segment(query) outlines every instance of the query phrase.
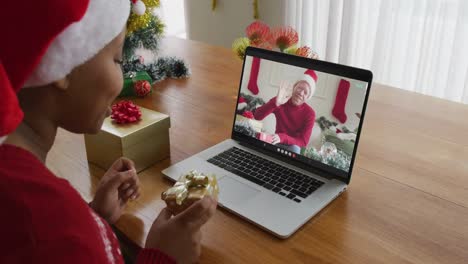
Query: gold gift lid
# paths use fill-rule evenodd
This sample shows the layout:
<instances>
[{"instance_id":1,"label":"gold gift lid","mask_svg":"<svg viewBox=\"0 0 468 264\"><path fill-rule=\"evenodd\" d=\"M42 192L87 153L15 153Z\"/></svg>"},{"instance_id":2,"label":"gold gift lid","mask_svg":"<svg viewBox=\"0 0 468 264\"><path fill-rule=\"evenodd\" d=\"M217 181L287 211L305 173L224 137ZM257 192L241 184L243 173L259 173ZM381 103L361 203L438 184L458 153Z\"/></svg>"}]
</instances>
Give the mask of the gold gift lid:
<instances>
[{"instance_id":1,"label":"gold gift lid","mask_svg":"<svg viewBox=\"0 0 468 264\"><path fill-rule=\"evenodd\" d=\"M115 136L121 139L122 147L127 147L135 144L144 139L149 140L151 139L151 135L154 135L154 130L159 128L168 129L170 126L170 119L168 115L148 109L140 107L141 113L141 120L133 123L125 124L118 124L113 121L110 117L105 118L101 131Z\"/></svg>"}]
</instances>

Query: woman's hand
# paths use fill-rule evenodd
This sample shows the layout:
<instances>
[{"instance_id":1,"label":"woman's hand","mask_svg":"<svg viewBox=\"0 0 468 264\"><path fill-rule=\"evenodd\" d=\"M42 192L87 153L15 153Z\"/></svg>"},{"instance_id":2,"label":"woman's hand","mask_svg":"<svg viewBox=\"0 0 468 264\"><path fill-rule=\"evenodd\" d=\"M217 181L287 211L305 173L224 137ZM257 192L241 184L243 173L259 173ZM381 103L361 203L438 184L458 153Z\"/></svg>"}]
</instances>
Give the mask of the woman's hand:
<instances>
[{"instance_id":1,"label":"woman's hand","mask_svg":"<svg viewBox=\"0 0 468 264\"><path fill-rule=\"evenodd\" d=\"M277 107L285 103L291 98L293 90L293 85L287 81L281 81L280 86L277 93L276 100L276 105Z\"/></svg>"},{"instance_id":2,"label":"woman's hand","mask_svg":"<svg viewBox=\"0 0 468 264\"><path fill-rule=\"evenodd\" d=\"M120 158L114 162L114 163L104 175L98 185L96 193L94 198L90 205L98 215L105 219L111 224L115 223L119 219L122 214L126 204L129 199L134 199L138 198L140 194L139 181L134 164L130 159L124 158Z\"/></svg>"},{"instance_id":3,"label":"woman's hand","mask_svg":"<svg viewBox=\"0 0 468 264\"><path fill-rule=\"evenodd\" d=\"M170 212L166 207L162 210L150 229L145 246L147 248L156 248L177 260L177 263L184 264L191 264L197 261L201 253L201 242L202 234L200 229L214 214L216 210L217 202L210 197L206 197L192 205L184 211L172 218Z\"/></svg>"}]
</instances>

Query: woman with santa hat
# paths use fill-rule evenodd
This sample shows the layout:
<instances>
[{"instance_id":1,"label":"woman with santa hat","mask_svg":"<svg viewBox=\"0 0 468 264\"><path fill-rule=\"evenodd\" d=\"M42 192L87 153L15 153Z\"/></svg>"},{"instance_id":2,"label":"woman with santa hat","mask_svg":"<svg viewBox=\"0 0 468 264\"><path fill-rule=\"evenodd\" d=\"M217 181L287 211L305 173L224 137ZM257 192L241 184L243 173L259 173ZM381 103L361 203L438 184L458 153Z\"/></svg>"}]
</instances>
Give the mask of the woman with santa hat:
<instances>
[{"instance_id":1,"label":"woman with santa hat","mask_svg":"<svg viewBox=\"0 0 468 264\"><path fill-rule=\"evenodd\" d=\"M0 14L0 22L3 26L0 47L0 196L3 214L0 220L0 263L123 263L118 242L110 227L120 216L128 200L139 198L139 181L132 161L124 158L117 160L102 178L92 202L88 205L66 180L57 177L44 166L47 154L54 142L58 127L77 133L98 133L105 117L110 114L110 105L119 93L123 84L121 66L122 47L125 35L125 26L130 10L130 0L45 0L41 1L25 0L3 2ZM136 263L192 263L197 260L200 254L201 227L209 220L216 210L216 200L205 198L177 216L172 216L167 209L163 209L151 228L144 247L137 257Z\"/></svg>"}]
</instances>

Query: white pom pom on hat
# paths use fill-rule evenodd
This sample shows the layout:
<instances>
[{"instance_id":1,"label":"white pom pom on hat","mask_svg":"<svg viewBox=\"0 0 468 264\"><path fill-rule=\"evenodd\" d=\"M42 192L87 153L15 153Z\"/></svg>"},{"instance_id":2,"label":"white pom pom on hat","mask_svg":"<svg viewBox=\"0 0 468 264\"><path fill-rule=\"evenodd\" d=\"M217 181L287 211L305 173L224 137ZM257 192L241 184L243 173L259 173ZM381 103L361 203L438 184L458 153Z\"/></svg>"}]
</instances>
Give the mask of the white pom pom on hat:
<instances>
[{"instance_id":1,"label":"white pom pom on hat","mask_svg":"<svg viewBox=\"0 0 468 264\"><path fill-rule=\"evenodd\" d=\"M140 16L145 14L146 10L146 7L143 1L139 0L132 0L132 10L135 14Z\"/></svg>"}]
</instances>

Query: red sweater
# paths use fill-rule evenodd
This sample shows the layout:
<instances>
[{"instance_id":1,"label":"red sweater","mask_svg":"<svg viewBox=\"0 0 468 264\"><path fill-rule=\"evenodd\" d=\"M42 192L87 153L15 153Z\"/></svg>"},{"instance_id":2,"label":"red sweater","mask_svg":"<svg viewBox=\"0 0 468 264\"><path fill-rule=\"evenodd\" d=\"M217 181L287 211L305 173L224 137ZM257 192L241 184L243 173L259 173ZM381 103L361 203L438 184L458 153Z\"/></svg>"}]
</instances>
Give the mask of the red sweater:
<instances>
[{"instance_id":1,"label":"red sweater","mask_svg":"<svg viewBox=\"0 0 468 264\"><path fill-rule=\"evenodd\" d=\"M282 105L276 107L276 97L274 97L264 105L256 109L254 113L255 119L262 120L267 116L272 113L276 116L276 128L275 133L280 137L280 143L290 145L297 145L300 147L305 147L309 142L315 120L315 112L308 104L304 103L298 106L294 105L290 100Z\"/></svg>"},{"instance_id":2,"label":"red sweater","mask_svg":"<svg viewBox=\"0 0 468 264\"><path fill-rule=\"evenodd\" d=\"M30 152L11 145L0 145L0 198L2 213L0 220L0 263L99 263L124 263L121 254L118 242L108 223L96 214L66 180L58 178L52 173L37 159ZM136 263L175 263L173 259L155 249L143 249L138 256Z\"/></svg>"}]
</instances>

